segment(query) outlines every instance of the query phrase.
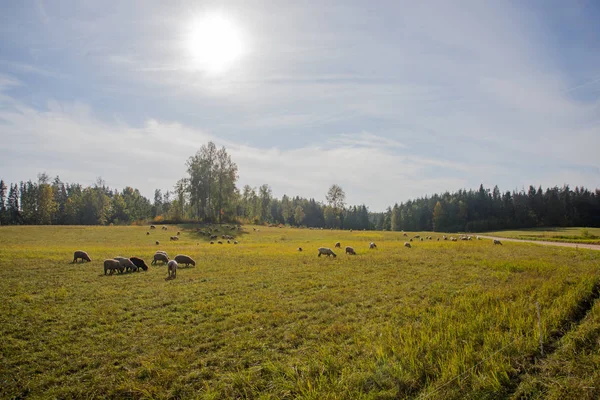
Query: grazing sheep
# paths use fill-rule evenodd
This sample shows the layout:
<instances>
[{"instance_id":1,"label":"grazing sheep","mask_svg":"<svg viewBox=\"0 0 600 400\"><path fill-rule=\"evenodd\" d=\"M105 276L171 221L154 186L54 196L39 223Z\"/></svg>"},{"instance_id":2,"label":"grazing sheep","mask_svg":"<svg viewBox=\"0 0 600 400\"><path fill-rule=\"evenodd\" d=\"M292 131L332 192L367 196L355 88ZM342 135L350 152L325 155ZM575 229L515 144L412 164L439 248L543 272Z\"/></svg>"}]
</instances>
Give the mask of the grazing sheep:
<instances>
[{"instance_id":1,"label":"grazing sheep","mask_svg":"<svg viewBox=\"0 0 600 400\"><path fill-rule=\"evenodd\" d=\"M150 235L150 232L146 232L146 235Z\"/></svg>"},{"instance_id":2,"label":"grazing sheep","mask_svg":"<svg viewBox=\"0 0 600 400\"><path fill-rule=\"evenodd\" d=\"M214 241L211 241L210 243L211 245L214 244Z\"/></svg>"},{"instance_id":3,"label":"grazing sheep","mask_svg":"<svg viewBox=\"0 0 600 400\"><path fill-rule=\"evenodd\" d=\"M352 247L348 246L346 246L345 249L345 253L348 254L352 255L356 255L355 251Z\"/></svg>"},{"instance_id":4,"label":"grazing sheep","mask_svg":"<svg viewBox=\"0 0 600 400\"><path fill-rule=\"evenodd\" d=\"M74 252L74 258L72 263L76 263L78 259L81 259L83 263L84 260L90 262L91 262L91 259L88 254L84 251L79 250Z\"/></svg>"},{"instance_id":5,"label":"grazing sheep","mask_svg":"<svg viewBox=\"0 0 600 400\"><path fill-rule=\"evenodd\" d=\"M122 272L122 268L119 261L114 259L108 259L104 260L104 274L106 275L109 270L111 275L115 272L114 271L118 270Z\"/></svg>"},{"instance_id":6,"label":"grazing sheep","mask_svg":"<svg viewBox=\"0 0 600 400\"><path fill-rule=\"evenodd\" d=\"M370 250L371 249L373 249L377 248L377 245L373 242L372 241L369 245Z\"/></svg>"},{"instance_id":7,"label":"grazing sheep","mask_svg":"<svg viewBox=\"0 0 600 400\"><path fill-rule=\"evenodd\" d=\"M404 245L405 247L410 248L411 248L411 244L409 242L405 242Z\"/></svg>"},{"instance_id":8,"label":"grazing sheep","mask_svg":"<svg viewBox=\"0 0 600 400\"><path fill-rule=\"evenodd\" d=\"M155 242L157 246L158 245L161 243L158 241Z\"/></svg>"},{"instance_id":9,"label":"grazing sheep","mask_svg":"<svg viewBox=\"0 0 600 400\"><path fill-rule=\"evenodd\" d=\"M420 235L415 235L414 238L420 238Z\"/></svg>"},{"instance_id":10,"label":"grazing sheep","mask_svg":"<svg viewBox=\"0 0 600 400\"><path fill-rule=\"evenodd\" d=\"M175 279L178 265L176 261L174 260L170 260L167 265L168 269L168 278L173 279Z\"/></svg>"},{"instance_id":11,"label":"grazing sheep","mask_svg":"<svg viewBox=\"0 0 600 400\"><path fill-rule=\"evenodd\" d=\"M420 241L423 241L425 239L421 238L420 237Z\"/></svg>"},{"instance_id":12,"label":"grazing sheep","mask_svg":"<svg viewBox=\"0 0 600 400\"><path fill-rule=\"evenodd\" d=\"M153 224L152 226L151 224L150 229L156 229L156 228Z\"/></svg>"},{"instance_id":13,"label":"grazing sheep","mask_svg":"<svg viewBox=\"0 0 600 400\"><path fill-rule=\"evenodd\" d=\"M403 236L406 237L408 236L407 233L403 233Z\"/></svg>"},{"instance_id":14,"label":"grazing sheep","mask_svg":"<svg viewBox=\"0 0 600 400\"><path fill-rule=\"evenodd\" d=\"M138 272L140 268L145 271L146 271L148 270L148 266L146 264L143 259L136 257L130 257L130 261L135 265L138 267Z\"/></svg>"},{"instance_id":15,"label":"grazing sheep","mask_svg":"<svg viewBox=\"0 0 600 400\"><path fill-rule=\"evenodd\" d=\"M302 247L300 247L299 246L298 251L302 252L300 251L303 251Z\"/></svg>"},{"instance_id":16,"label":"grazing sheep","mask_svg":"<svg viewBox=\"0 0 600 400\"><path fill-rule=\"evenodd\" d=\"M161 253L168 257L168 253L166 251L158 250L154 253Z\"/></svg>"},{"instance_id":17,"label":"grazing sheep","mask_svg":"<svg viewBox=\"0 0 600 400\"><path fill-rule=\"evenodd\" d=\"M437 241L440 241L440 238L438 236Z\"/></svg>"},{"instance_id":18,"label":"grazing sheep","mask_svg":"<svg viewBox=\"0 0 600 400\"><path fill-rule=\"evenodd\" d=\"M493 245L502 245L501 241L497 239L494 239L493 243L495 244Z\"/></svg>"},{"instance_id":19,"label":"grazing sheep","mask_svg":"<svg viewBox=\"0 0 600 400\"><path fill-rule=\"evenodd\" d=\"M443 237L443 240L448 240L448 238L445 234Z\"/></svg>"},{"instance_id":20,"label":"grazing sheep","mask_svg":"<svg viewBox=\"0 0 600 400\"><path fill-rule=\"evenodd\" d=\"M219 237L216 235L211 235L210 238L211 240L215 240Z\"/></svg>"},{"instance_id":21,"label":"grazing sheep","mask_svg":"<svg viewBox=\"0 0 600 400\"><path fill-rule=\"evenodd\" d=\"M230 240L227 240L227 243L230 244L231 243Z\"/></svg>"},{"instance_id":22,"label":"grazing sheep","mask_svg":"<svg viewBox=\"0 0 600 400\"><path fill-rule=\"evenodd\" d=\"M116 260L117 260L123 268L127 271L131 270L132 271L137 271L138 267L128 258L127 258L119 256L117 257L112 258Z\"/></svg>"},{"instance_id":23,"label":"grazing sheep","mask_svg":"<svg viewBox=\"0 0 600 400\"><path fill-rule=\"evenodd\" d=\"M178 237L180 235L180 231L178 231L177 234Z\"/></svg>"},{"instance_id":24,"label":"grazing sheep","mask_svg":"<svg viewBox=\"0 0 600 400\"><path fill-rule=\"evenodd\" d=\"M412 242L413 240L413 238L410 238L409 241Z\"/></svg>"},{"instance_id":25,"label":"grazing sheep","mask_svg":"<svg viewBox=\"0 0 600 400\"><path fill-rule=\"evenodd\" d=\"M216 242L219 244L223 244L223 242L221 241Z\"/></svg>"},{"instance_id":26,"label":"grazing sheep","mask_svg":"<svg viewBox=\"0 0 600 400\"><path fill-rule=\"evenodd\" d=\"M236 245L238 244L238 241L236 241L232 242Z\"/></svg>"},{"instance_id":27,"label":"grazing sheep","mask_svg":"<svg viewBox=\"0 0 600 400\"><path fill-rule=\"evenodd\" d=\"M335 259L336 255L330 248L319 247L321 248L318 248L318 257L319 257L323 254L328 256L328 257L332 255Z\"/></svg>"},{"instance_id":28,"label":"grazing sheep","mask_svg":"<svg viewBox=\"0 0 600 400\"><path fill-rule=\"evenodd\" d=\"M335 247L336 248L341 248L341 243L340 242L336 242Z\"/></svg>"},{"instance_id":29,"label":"grazing sheep","mask_svg":"<svg viewBox=\"0 0 600 400\"><path fill-rule=\"evenodd\" d=\"M154 254L153 261L152 260L151 264L157 264L158 261L160 261L164 264L169 262L169 260L168 256L164 253L158 253L158 252Z\"/></svg>"},{"instance_id":30,"label":"grazing sheep","mask_svg":"<svg viewBox=\"0 0 600 400\"><path fill-rule=\"evenodd\" d=\"M450 240L454 242L457 242L459 240L457 238L453 237L451 237Z\"/></svg>"},{"instance_id":31,"label":"grazing sheep","mask_svg":"<svg viewBox=\"0 0 600 400\"><path fill-rule=\"evenodd\" d=\"M196 262L190 257L186 255L180 255L182 254L175 256L174 260L179 264L186 264L186 267L188 267L190 263L191 264L194 266L196 266Z\"/></svg>"}]
</instances>

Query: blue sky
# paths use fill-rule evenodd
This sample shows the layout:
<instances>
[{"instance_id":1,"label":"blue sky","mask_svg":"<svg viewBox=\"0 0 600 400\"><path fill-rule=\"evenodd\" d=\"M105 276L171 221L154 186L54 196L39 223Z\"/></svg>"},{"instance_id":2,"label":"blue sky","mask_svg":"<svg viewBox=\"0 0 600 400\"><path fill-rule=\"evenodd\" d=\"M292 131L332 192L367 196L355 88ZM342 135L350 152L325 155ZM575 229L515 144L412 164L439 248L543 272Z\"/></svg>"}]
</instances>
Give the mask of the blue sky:
<instances>
[{"instance_id":1,"label":"blue sky","mask_svg":"<svg viewBox=\"0 0 600 400\"><path fill-rule=\"evenodd\" d=\"M135 186L150 198L155 188L170 189L185 173L185 160L210 139L226 147L239 167L239 186L269 184L277 197L284 194L323 199L329 186L335 182L345 188L348 204L365 204L377 212L391 204L424 195L497 184L504 191L528 186L581 185L594 189L600 186L600 4L596 1L388 1L306 1L124 2L120 1L25 1L0 3L0 178L12 182L35 178L40 171L67 181L91 185L99 175L112 187ZM227 69L216 73L201 68L190 53L189 36L196 20L215 13L225 16L237 28L245 50Z\"/></svg>"}]
</instances>

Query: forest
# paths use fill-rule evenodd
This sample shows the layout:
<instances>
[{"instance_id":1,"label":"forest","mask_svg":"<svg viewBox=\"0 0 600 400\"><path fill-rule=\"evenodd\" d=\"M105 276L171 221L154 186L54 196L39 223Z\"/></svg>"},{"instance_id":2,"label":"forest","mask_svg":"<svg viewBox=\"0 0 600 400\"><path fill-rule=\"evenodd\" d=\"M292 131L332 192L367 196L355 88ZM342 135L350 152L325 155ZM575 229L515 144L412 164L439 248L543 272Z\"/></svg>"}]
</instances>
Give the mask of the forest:
<instances>
[{"instance_id":1,"label":"forest","mask_svg":"<svg viewBox=\"0 0 600 400\"><path fill-rule=\"evenodd\" d=\"M478 190L461 190L414 199L391 206L384 212L370 212L366 205L346 205L344 190L338 185L332 184L322 202L297 196L274 197L268 183L256 188L246 185L241 189L237 187L238 170L224 146L219 149L210 141L186 161L187 175L176 182L171 190L155 189L153 200L146 198L136 188L127 186L121 190L112 189L99 177L93 186L86 187L78 183L65 183L57 176L53 179L45 173L38 174L37 181L30 180L7 184L0 179L0 224L5 225L77 225L142 224L152 221L159 223L206 222L234 222L261 224L279 224L320 228L459 232L477 232L495 230L541 227L600 226L600 189L591 190L581 187L571 188L567 185L546 188L530 186L527 190L501 192L499 188L487 189L480 185Z\"/></svg>"}]
</instances>

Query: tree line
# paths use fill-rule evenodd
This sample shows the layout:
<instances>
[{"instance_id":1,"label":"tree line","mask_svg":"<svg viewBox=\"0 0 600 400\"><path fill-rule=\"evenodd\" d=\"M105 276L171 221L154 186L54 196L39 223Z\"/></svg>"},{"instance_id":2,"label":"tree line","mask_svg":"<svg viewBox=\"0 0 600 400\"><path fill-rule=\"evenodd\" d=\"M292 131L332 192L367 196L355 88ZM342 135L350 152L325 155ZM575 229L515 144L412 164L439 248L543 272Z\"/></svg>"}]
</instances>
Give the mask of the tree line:
<instances>
[{"instance_id":1,"label":"tree line","mask_svg":"<svg viewBox=\"0 0 600 400\"><path fill-rule=\"evenodd\" d=\"M5 225L15 224L42 225L97 225L157 222L233 222L281 224L319 228L352 229L403 230L412 231L431 230L449 232L467 231L471 232L549 226L600 226L600 190L590 191L579 186L572 190L567 186L543 189L530 186L528 190L500 192L497 186L490 190L480 186L479 191L464 190L421 198L394 205L381 213L371 213L365 205L345 206L345 192L340 186L333 184L326 194L326 202L284 195L281 199L274 197L268 183L256 188L245 185L241 190L237 187L238 169L224 147L218 148L210 141L186 161L187 176L177 181L171 190L155 189L153 202L143 196L137 188L126 187L120 191L109 188L100 177L93 185L85 187L77 183L64 183L58 176L52 179L45 173L38 174L38 180L6 184L0 179L0 224Z\"/></svg>"},{"instance_id":2,"label":"tree line","mask_svg":"<svg viewBox=\"0 0 600 400\"><path fill-rule=\"evenodd\" d=\"M376 229L397 231L402 230L413 231L474 232L541 227L564 227L577 226L600 227L600 190L591 191L582 187L576 187L573 191L569 186L546 188L530 186L528 190L501 192L496 185L491 191L480 185L479 190L464 190L411 200L389 207L385 212L372 216Z\"/></svg>"}]
</instances>

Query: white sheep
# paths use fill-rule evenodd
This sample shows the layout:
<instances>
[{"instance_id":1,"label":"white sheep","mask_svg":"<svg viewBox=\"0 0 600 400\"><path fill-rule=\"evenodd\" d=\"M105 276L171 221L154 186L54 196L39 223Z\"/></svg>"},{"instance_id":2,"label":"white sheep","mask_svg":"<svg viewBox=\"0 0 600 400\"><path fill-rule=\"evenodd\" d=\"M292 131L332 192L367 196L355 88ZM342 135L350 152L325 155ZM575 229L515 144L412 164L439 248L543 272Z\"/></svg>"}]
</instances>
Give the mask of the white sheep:
<instances>
[{"instance_id":1,"label":"white sheep","mask_svg":"<svg viewBox=\"0 0 600 400\"><path fill-rule=\"evenodd\" d=\"M128 258L120 256L119 256L112 258L114 259L118 261L119 261L120 265L127 271L131 270L132 271L137 271L138 267Z\"/></svg>"},{"instance_id":2,"label":"white sheep","mask_svg":"<svg viewBox=\"0 0 600 400\"><path fill-rule=\"evenodd\" d=\"M174 260L170 260L167 265L168 273L168 279L175 279L178 266L178 263Z\"/></svg>"},{"instance_id":3,"label":"white sheep","mask_svg":"<svg viewBox=\"0 0 600 400\"><path fill-rule=\"evenodd\" d=\"M153 261L152 260L151 264L157 264L158 261L160 261L164 264L169 262L169 258L168 257L165 253L160 253L158 252L154 254Z\"/></svg>"},{"instance_id":4,"label":"white sheep","mask_svg":"<svg viewBox=\"0 0 600 400\"><path fill-rule=\"evenodd\" d=\"M405 242L404 245L405 247L410 248L411 248L411 244L409 242Z\"/></svg>"},{"instance_id":5,"label":"white sheep","mask_svg":"<svg viewBox=\"0 0 600 400\"><path fill-rule=\"evenodd\" d=\"M373 249L377 248L377 245L373 242L372 241L369 245L370 250L371 249Z\"/></svg>"},{"instance_id":6,"label":"white sheep","mask_svg":"<svg viewBox=\"0 0 600 400\"><path fill-rule=\"evenodd\" d=\"M122 272L123 271L123 267L121 267L120 263L118 260L112 259L108 259L104 260L104 274L106 275L109 270L111 275L117 270Z\"/></svg>"}]
</instances>

